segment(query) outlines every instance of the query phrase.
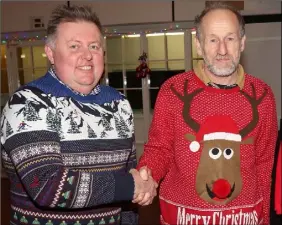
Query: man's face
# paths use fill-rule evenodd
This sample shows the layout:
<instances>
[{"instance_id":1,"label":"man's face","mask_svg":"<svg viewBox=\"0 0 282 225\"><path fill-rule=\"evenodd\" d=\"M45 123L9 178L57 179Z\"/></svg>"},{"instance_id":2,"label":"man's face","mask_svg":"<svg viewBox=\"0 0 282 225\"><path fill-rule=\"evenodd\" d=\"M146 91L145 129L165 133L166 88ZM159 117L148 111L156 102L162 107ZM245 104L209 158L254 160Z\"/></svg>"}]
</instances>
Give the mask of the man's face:
<instances>
[{"instance_id":1,"label":"man's face","mask_svg":"<svg viewBox=\"0 0 282 225\"><path fill-rule=\"evenodd\" d=\"M245 41L245 36L241 38L240 34L240 30L239 23L237 19L235 14L227 10L215 10L210 12L203 18L202 23L200 28L201 30L200 40L196 39L197 52L204 58L206 68L214 75L217 76L229 76L233 74L236 70L238 66L240 58L241 53L244 49Z\"/></svg>"},{"instance_id":2,"label":"man's face","mask_svg":"<svg viewBox=\"0 0 282 225\"><path fill-rule=\"evenodd\" d=\"M73 89L81 93L88 94L98 83L104 71L104 57L102 43L102 37L100 32L96 25L89 22L79 21L77 22L67 22L59 24L56 37L54 42L55 46L45 46L45 50L51 63L54 64L57 76L66 84Z\"/></svg>"}]
</instances>

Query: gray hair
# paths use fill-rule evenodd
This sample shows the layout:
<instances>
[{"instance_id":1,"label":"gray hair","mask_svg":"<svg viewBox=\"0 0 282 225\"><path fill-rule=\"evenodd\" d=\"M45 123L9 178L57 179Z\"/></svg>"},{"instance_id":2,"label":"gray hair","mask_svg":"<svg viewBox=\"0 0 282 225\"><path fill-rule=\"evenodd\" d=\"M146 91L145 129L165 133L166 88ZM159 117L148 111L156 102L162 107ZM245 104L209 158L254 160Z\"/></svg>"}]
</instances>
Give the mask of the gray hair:
<instances>
[{"instance_id":1,"label":"gray hair","mask_svg":"<svg viewBox=\"0 0 282 225\"><path fill-rule=\"evenodd\" d=\"M62 23L67 22L74 22L83 21L92 23L96 25L99 30L101 34L101 36L103 35L102 26L98 17L91 9L90 7L86 6L75 6L60 5L52 11L51 17L48 23L47 30L47 35L46 44L48 44L53 47L55 47L55 40L57 33L58 26Z\"/></svg>"},{"instance_id":2,"label":"gray hair","mask_svg":"<svg viewBox=\"0 0 282 225\"><path fill-rule=\"evenodd\" d=\"M220 9L227 10L228 10L234 13L239 23L240 31L240 37L242 38L245 34L245 23L243 17L239 12L237 9L226 3L219 1L212 1L214 2L210 2L210 4L206 6L204 10L200 13L202 14L196 16L195 19L194 24L196 31L196 36L200 41L201 33L201 27L202 21L206 14L207 14L212 11Z\"/></svg>"}]
</instances>

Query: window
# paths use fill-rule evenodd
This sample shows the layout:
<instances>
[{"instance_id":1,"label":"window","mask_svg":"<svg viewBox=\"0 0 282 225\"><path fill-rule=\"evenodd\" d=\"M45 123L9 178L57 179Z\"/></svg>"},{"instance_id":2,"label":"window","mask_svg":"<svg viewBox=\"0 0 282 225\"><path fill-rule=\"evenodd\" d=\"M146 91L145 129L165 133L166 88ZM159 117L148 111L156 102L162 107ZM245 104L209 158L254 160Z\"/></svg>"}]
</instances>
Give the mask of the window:
<instances>
[{"instance_id":1,"label":"window","mask_svg":"<svg viewBox=\"0 0 282 225\"><path fill-rule=\"evenodd\" d=\"M152 71L150 78L150 93L151 109L153 109L155 104L159 89L164 82L171 77L175 75L185 71L184 58L185 60L184 51L184 32L175 32L173 33L164 33L150 34L146 35L147 40L148 44L148 62L149 66Z\"/></svg>"},{"instance_id":2,"label":"window","mask_svg":"<svg viewBox=\"0 0 282 225\"><path fill-rule=\"evenodd\" d=\"M136 68L138 65L138 58L141 52L140 45L140 36L130 37L132 36L116 36L112 37L106 37L106 76L108 79L108 84L113 87L125 94L125 95L131 103L131 107L135 110L139 110L139 111L143 108L142 103L142 88L141 79L136 79Z\"/></svg>"},{"instance_id":3,"label":"window","mask_svg":"<svg viewBox=\"0 0 282 225\"><path fill-rule=\"evenodd\" d=\"M163 82L174 75L185 71L185 67L184 62L185 58L184 53L184 32L175 32L173 33L159 33L143 35L134 35L112 36L106 37L106 75L109 85L123 92L130 102L133 109L136 110L141 110L143 107L142 102L142 80L136 77L136 68L139 64L138 58L139 58L143 51L147 52L148 57L147 62L151 72L149 79L150 105L151 109L153 109L159 89Z\"/></svg>"},{"instance_id":4,"label":"window","mask_svg":"<svg viewBox=\"0 0 282 225\"><path fill-rule=\"evenodd\" d=\"M7 72L7 58L6 45L1 45L1 105L0 112L1 114L2 110L8 99L9 93L8 79Z\"/></svg>"},{"instance_id":5,"label":"window","mask_svg":"<svg viewBox=\"0 0 282 225\"><path fill-rule=\"evenodd\" d=\"M196 31L192 31L191 33L192 37L192 68L196 68L195 67L199 61L203 60L203 58L199 55L197 53L195 42L196 35Z\"/></svg>"},{"instance_id":6,"label":"window","mask_svg":"<svg viewBox=\"0 0 282 225\"><path fill-rule=\"evenodd\" d=\"M20 84L22 85L32 81L42 76L46 73L48 65L48 61L44 50L44 46L43 45L41 46L36 46L18 47L17 49L17 53L19 77Z\"/></svg>"}]
</instances>

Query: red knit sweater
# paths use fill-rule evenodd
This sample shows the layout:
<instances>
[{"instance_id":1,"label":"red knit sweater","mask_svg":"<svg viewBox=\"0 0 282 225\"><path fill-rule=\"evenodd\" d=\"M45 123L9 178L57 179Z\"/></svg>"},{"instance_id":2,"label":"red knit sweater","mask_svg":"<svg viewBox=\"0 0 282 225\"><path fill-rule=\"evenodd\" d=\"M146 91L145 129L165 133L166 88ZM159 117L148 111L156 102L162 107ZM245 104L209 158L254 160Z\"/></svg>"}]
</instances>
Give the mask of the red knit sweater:
<instances>
[{"instance_id":1,"label":"red knit sweater","mask_svg":"<svg viewBox=\"0 0 282 225\"><path fill-rule=\"evenodd\" d=\"M153 178L160 183L160 196L161 218L162 224L255 224L269 224L269 211L271 176L276 138L277 138L277 121L274 96L269 86L260 80L246 73L243 90L238 87L230 89L218 89L207 86L196 76L194 72L190 71L173 77L164 83L159 93L155 107L153 119L149 133L149 139L139 163L138 168L147 165L152 171Z\"/></svg>"}]
</instances>

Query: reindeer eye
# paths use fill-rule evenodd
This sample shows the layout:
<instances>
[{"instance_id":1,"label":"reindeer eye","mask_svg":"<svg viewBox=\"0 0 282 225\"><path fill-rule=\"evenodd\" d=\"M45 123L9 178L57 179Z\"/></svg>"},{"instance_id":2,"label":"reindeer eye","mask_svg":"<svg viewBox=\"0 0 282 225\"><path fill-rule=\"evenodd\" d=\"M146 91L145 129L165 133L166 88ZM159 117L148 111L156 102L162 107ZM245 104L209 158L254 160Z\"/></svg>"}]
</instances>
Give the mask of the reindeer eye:
<instances>
[{"instance_id":1,"label":"reindeer eye","mask_svg":"<svg viewBox=\"0 0 282 225\"><path fill-rule=\"evenodd\" d=\"M227 148L226 148L223 153L223 154L226 159L231 159L234 154L234 153L233 149Z\"/></svg>"},{"instance_id":2,"label":"reindeer eye","mask_svg":"<svg viewBox=\"0 0 282 225\"><path fill-rule=\"evenodd\" d=\"M213 148L209 150L209 156L213 159L217 159L221 156L222 152L219 148Z\"/></svg>"}]
</instances>

